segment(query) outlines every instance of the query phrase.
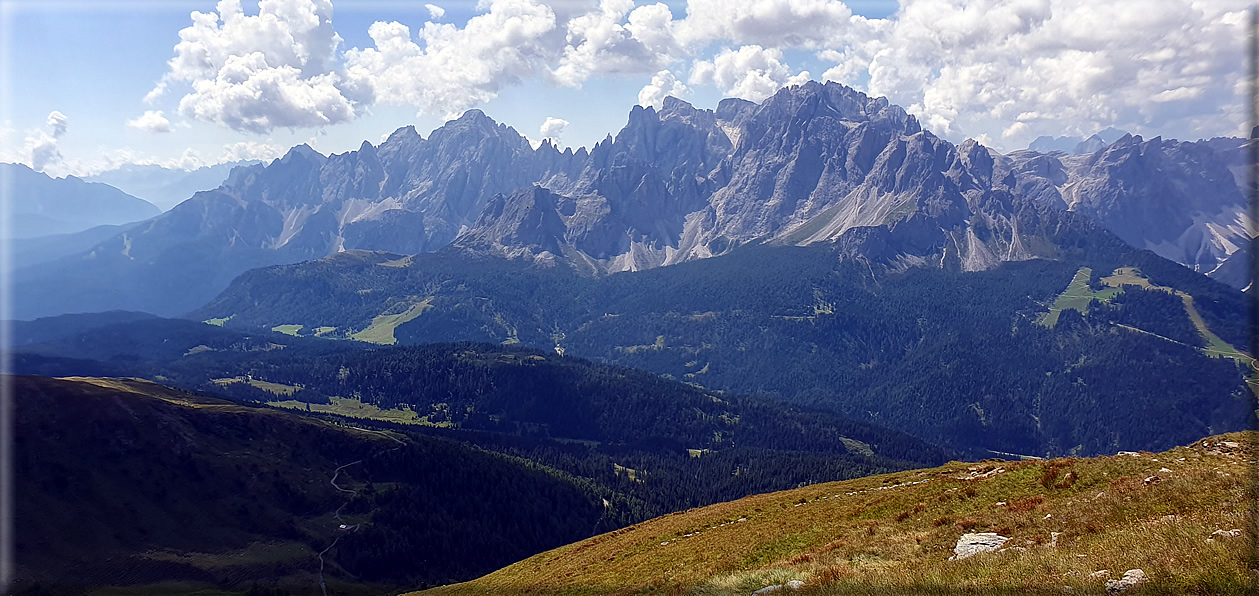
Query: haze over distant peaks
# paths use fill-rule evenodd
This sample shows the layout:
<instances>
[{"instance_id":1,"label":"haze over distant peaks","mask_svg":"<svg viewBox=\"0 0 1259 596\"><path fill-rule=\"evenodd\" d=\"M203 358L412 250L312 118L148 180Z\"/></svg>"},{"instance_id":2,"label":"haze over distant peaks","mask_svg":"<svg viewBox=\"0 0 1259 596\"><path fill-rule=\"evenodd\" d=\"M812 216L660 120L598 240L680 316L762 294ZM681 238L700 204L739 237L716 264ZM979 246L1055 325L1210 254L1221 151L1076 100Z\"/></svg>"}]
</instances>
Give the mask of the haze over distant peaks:
<instances>
[{"instance_id":1,"label":"haze over distant peaks","mask_svg":"<svg viewBox=\"0 0 1259 596\"><path fill-rule=\"evenodd\" d=\"M128 164L84 178L85 181L108 184L152 203L164 211L189 198L196 192L216 188L225 180L232 169L236 167L260 164L259 160L243 160L200 167L192 170L186 170L151 164Z\"/></svg>"},{"instance_id":2,"label":"haze over distant peaks","mask_svg":"<svg viewBox=\"0 0 1259 596\"><path fill-rule=\"evenodd\" d=\"M1093 153L1130 133L1111 127L1085 138L1068 136L1053 137L1046 135L1038 137L1028 146L1029 150L1045 153L1058 151L1073 155Z\"/></svg>"}]
</instances>

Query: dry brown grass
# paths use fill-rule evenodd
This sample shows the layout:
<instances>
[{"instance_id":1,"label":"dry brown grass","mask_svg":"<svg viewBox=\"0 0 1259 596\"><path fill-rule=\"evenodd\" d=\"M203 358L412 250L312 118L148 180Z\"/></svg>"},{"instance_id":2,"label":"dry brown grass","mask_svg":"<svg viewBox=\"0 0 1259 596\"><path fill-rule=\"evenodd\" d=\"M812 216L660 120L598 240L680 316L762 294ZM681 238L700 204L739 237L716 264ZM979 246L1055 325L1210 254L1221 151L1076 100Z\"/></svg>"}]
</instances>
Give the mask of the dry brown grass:
<instances>
[{"instance_id":1,"label":"dry brown grass","mask_svg":"<svg viewBox=\"0 0 1259 596\"><path fill-rule=\"evenodd\" d=\"M1237 433L1160 453L1028 462L952 463L933 469L895 473L757 496L667 516L538 555L472 582L432 590L433 594L672 594L702 596L749 593L758 588L796 578L807 583L801 594L992 594L1037 592L1103 594L1105 578L1090 575L1105 569L1112 579L1138 567L1150 576L1145 594L1243 594L1249 581L1243 560L1248 537L1210 539L1216 529L1247 528L1245 486L1254 437ZM994 531L1011 538L1004 550L950 562L956 538L970 531ZM1223 440L1240 443L1235 449L1222 446Z\"/></svg>"}]
</instances>

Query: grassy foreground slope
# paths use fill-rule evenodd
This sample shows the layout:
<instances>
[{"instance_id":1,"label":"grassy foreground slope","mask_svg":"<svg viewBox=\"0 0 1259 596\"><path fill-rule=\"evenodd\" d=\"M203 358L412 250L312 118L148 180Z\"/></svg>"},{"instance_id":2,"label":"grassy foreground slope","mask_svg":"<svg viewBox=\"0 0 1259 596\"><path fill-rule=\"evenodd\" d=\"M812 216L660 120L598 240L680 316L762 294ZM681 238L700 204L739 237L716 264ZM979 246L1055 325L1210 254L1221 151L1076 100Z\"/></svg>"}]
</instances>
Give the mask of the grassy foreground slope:
<instances>
[{"instance_id":1,"label":"grassy foreground slope","mask_svg":"<svg viewBox=\"0 0 1259 596\"><path fill-rule=\"evenodd\" d=\"M881 475L755 496L666 516L534 556L472 582L433 589L422 594L742 594L797 578L806 584L794 594L983 594L1041 592L1105 594L1105 580L1118 578L1130 569L1142 569L1150 579L1141 593L1208 594L1243 593L1249 582L1243 558L1248 548L1245 488L1256 436L1234 432L1161 453L1123 453L1112 456L1015 462L950 463L937 468ZM1010 538L1002 550L950 561L958 537L967 532L995 532ZM1243 529L1234 536L1213 534Z\"/></svg>"}]
</instances>

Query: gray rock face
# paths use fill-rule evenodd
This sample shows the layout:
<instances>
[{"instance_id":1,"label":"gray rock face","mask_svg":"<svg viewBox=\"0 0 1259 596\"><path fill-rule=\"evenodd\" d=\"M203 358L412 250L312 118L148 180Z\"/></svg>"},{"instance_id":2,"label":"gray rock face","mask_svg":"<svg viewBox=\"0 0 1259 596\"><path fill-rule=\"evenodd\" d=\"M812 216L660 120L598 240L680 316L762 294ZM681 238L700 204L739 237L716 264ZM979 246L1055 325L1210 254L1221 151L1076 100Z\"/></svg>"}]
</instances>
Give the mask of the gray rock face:
<instances>
[{"instance_id":1,"label":"gray rock face","mask_svg":"<svg viewBox=\"0 0 1259 596\"><path fill-rule=\"evenodd\" d=\"M583 171L575 177L556 176L540 184L572 199L562 202L564 259L583 270L612 271L643 269L722 254L742 244L764 242L785 244L840 243L842 256L876 261L885 269L932 263L970 270L985 270L1005 261L1041 257L1028 237L1038 233L1037 222L1018 213L1027 201L1015 195L1015 186L994 185L994 156L973 141L957 148L925 131L902 108L836 84L811 83L783 90L759 105L729 99L712 112L670 98L659 112L636 107L622 133L595 146ZM508 243L487 242L490 236L507 237L500 218L480 220L454 246L518 256L525 254Z\"/></svg>"},{"instance_id":2,"label":"gray rock face","mask_svg":"<svg viewBox=\"0 0 1259 596\"><path fill-rule=\"evenodd\" d=\"M500 251L509 256L524 256L546 260L552 260L570 247L567 238L567 225L560 213L575 211L575 201L536 186L514 192L510 195L496 195L482 212L470 231L459 238L458 246L470 249L488 249Z\"/></svg>"},{"instance_id":3,"label":"gray rock face","mask_svg":"<svg viewBox=\"0 0 1259 596\"><path fill-rule=\"evenodd\" d=\"M958 560L966 558L982 553L995 551L1001 548L1010 538L994 533L968 533L962 535L955 546L954 554L949 560Z\"/></svg>"},{"instance_id":4,"label":"gray rock face","mask_svg":"<svg viewBox=\"0 0 1259 596\"><path fill-rule=\"evenodd\" d=\"M1072 211L1088 216L1132 246L1148 250L1241 289L1249 282L1243 272L1248 237L1246 231L1246 203L1242 191L1244 171L1241 159L1242 139L1217 139L1193 143L1126 135L1110 144L1097 146L1092 152L1077 156L1047 155L1030 151L1015 152L1003 159L1002 167L1010 173L1013 191L1050 205L1061 204Z\"/></svg>"}]
</instances>

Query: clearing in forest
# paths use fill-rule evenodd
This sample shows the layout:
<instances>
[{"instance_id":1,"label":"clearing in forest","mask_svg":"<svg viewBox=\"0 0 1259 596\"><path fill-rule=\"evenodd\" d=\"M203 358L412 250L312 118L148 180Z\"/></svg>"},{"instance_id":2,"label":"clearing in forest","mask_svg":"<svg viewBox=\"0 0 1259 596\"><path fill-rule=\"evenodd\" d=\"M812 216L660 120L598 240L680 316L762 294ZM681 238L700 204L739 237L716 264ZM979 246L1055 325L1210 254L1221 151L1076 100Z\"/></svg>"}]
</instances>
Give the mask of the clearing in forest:
<instances>
[{"instance_id":1,"label":"clearing in forest","mask_svg":"<svg viewBox=\"0 0 1259 596\"><path fill-rule=\"evenodd\" d=\"M1093 273L1089 267L1080 267L1068 287L1055 301L1047 313L1037 322L1046 327L1056 326L1062 310L1073 309L1085 314L1092 300L1107 302L1123 291L1124 286L1135 286L1147 290L1164 292L1175 295L1182 300L1186 313L1204 341L1206 347L1201 349L1209 356L1229 358L1243 364L1254 366L1254 359L1226 342L1210 330L1195 306L1192 295L1170 287L1153 284L1137 267L1121 267L1114 270L1111 275L1100 279L1105 289L1093 290L1087 285Z\"/></svg>"}]
</instances>

